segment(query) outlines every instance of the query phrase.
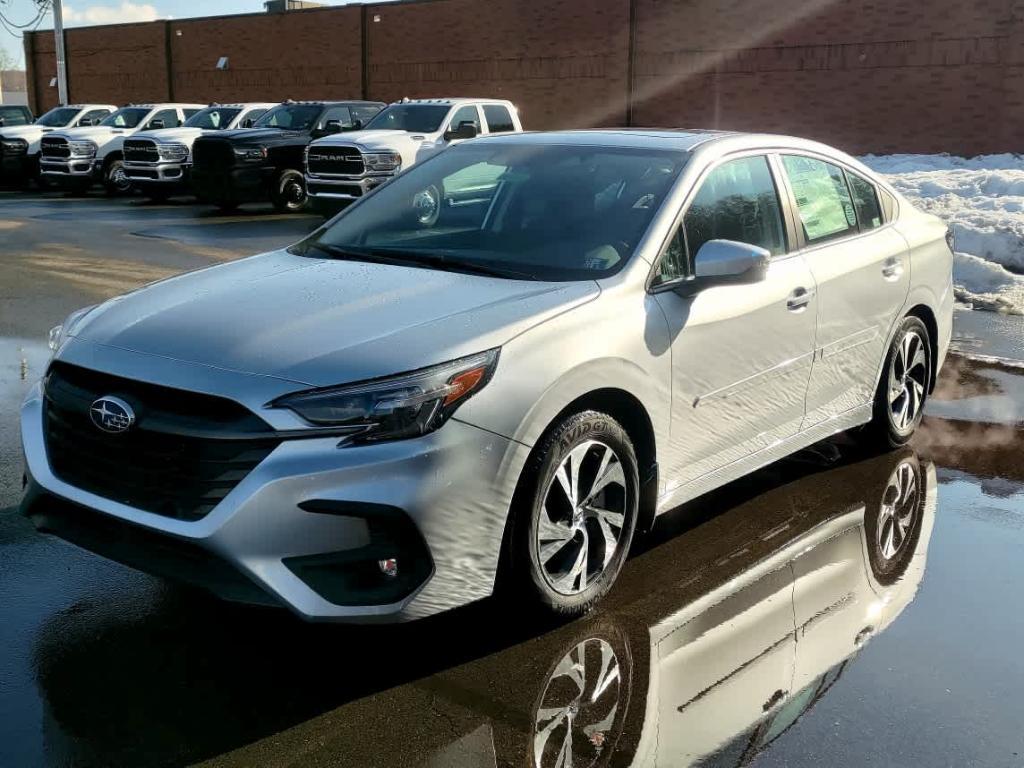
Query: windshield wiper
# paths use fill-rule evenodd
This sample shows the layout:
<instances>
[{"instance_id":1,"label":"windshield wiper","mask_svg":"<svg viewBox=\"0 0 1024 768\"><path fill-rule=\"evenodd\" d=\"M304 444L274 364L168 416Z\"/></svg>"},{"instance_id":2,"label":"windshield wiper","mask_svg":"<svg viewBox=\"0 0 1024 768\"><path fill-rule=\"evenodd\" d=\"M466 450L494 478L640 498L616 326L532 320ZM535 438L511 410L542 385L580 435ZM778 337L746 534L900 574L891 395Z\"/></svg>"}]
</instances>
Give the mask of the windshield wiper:
<instances>
[{"instance_id":1,"label":"windshield wiper","mask_svg":"<svg viewBox=\"0 0 1024 768\"><path fill-rule=\"evenodd\" d=\"M533 275L504 267L491 265L444 254L418 251L410 251L387 248L359 248L311 242L307 246L324 252L333 257L338 258L396 265L414 265L500 278L535 280Z\"/></svg>"}]
</instances>

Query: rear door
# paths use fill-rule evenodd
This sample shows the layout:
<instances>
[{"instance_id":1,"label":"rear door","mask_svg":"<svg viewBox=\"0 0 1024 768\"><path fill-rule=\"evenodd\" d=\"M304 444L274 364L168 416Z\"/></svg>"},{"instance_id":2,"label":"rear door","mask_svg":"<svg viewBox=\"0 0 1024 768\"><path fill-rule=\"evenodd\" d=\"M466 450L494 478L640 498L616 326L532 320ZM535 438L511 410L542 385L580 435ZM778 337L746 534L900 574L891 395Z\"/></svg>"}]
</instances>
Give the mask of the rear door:
<instances>
[{"instance_id":1,"label":"rear door","mask_svg":"<svg viewBox=\"0 0 1024 768\"><path fill-rule=\"evenodd\" d=\"M805 429L861 405L871 402L889 331L908 294L909 266L907 243L885 219L874 183L831 160L811 155L785 154L780 159L798 221L803 257L813 274L818 290L815 354L807 394Z\"/></svg>"}]
</instances>

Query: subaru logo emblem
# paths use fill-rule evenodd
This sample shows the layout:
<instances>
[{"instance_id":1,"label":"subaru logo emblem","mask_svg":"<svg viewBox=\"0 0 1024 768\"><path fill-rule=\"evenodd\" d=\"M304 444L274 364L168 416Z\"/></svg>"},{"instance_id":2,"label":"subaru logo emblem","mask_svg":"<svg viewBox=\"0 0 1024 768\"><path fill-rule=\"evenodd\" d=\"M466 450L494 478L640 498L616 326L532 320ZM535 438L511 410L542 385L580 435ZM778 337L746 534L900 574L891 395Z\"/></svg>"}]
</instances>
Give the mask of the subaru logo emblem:
<instances>
[{"instance_id":1,"label":"subaru logo emblem","mask_svg":"<svg viewBox=\"0 0 1024 768\"><path fill-rule=\"evenodd\" d=\"M126 431L134 424L136 417L134 412L130 405L120 398L109 396L105 396L94 401L90 408L90 416L92 421L100 430L110 433L121 433Z\"/></svg>"}]
</instances>

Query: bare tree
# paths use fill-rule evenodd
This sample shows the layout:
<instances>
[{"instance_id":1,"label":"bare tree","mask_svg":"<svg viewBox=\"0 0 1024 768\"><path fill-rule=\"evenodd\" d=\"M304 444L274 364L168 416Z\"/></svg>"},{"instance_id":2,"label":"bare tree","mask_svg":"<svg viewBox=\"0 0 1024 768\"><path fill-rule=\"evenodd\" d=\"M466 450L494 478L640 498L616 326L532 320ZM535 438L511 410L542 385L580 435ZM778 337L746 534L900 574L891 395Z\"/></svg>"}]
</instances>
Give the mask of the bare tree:
<instances>
[{"instance_id":1,"label":"bare tree","mask_svg":"<svg viewBox=\"0 0 1024 768\"><path fill-rule=\"evenodd\" d=\"M18 62L10 52L4 47L0 46L0 70L8 70L17 68Z\"/></svg>"}]
</instances>

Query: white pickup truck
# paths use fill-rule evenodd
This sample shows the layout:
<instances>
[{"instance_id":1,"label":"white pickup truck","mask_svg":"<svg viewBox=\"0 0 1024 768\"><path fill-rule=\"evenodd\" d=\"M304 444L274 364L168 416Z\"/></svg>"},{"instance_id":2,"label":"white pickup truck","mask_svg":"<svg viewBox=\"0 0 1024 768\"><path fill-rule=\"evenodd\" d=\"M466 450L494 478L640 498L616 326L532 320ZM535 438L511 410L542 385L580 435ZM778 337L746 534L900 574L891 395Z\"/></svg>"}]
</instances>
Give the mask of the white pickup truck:
<instances>
[{"instance_id":1,"label":"white pickup truck","mask_svg":"<svg viewBox=\"0 0 1024 768\"><path fill-rule=\"evenodd\" d=\"M523 131L517 110L511 102L491 99L453 98L449 99L402 100L387 107L360 129L330 136L312 142L306 149L305 169L307 193L314 209L326 214L346 203L361 197L407 168L455 143L481 135Z\"/></svg>"},{"instance_id":2,"label":"white pickup truck","mask_svg":"<svg viewBox=\"0 0 1024 768\"><path fill-rule=\"evenodd\" d=\"M142 132L181 126L189 118L207 105L163 103L159 104L137 104L124 107L111 114L96 126L75 128L49 134L41 140L40 172L43 179L60 186L76 190L85 190L95 182L101 182L109 194L123 194L130 190L133 183L125 173L123 159L123 146L125 139Z\"/></svg>"},{"instance_id":3,"label":"white pickup truck","mask_svg":"<svg viewBox=\"0 0 1024 768\"><path fill-rule=\"evenodd\" d=\"M26 183L38 177L39 168L40 143L43 136L59 129L93 126L117 110L117 106L97 104L78 104L54 107L31 124L4 127L0 127L0 180L4 183Z\"/></svg>"},{"instance_id":4,"label":"white pickup truck","mask_svg":"<svg viewBox=\"0 0 1024 768\"><path fill-rule=\"evenodd\" d=\"M152 131L125 139L123 151L125 173L140 191L152 200L160 201L183 189L188 181L191 165L191 152L194 142L201 136L221 131L252 127L256 120L277 104L271 103L242 103L238 104L215 104L193 115L180 127Z\"/></svg>"}]
</instances>

